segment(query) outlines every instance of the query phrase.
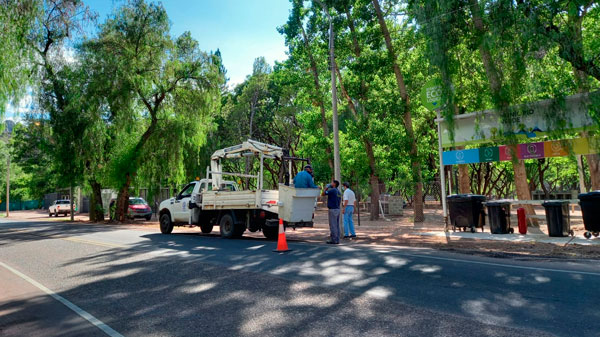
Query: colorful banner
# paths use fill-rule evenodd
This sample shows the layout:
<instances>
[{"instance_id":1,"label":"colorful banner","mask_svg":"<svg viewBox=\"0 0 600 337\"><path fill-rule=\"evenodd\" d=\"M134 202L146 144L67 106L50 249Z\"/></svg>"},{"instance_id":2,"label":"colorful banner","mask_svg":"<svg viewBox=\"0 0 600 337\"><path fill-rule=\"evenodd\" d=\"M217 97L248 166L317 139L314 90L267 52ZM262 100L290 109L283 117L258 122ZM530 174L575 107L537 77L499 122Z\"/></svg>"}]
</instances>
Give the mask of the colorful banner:
<instances>
[{"instance_id":1,"label":"colorful banner","mask_svg":"<svg viewBox=\"0 0 600 337\"><path fill-rule=\"evenodd\" d=\"M556 141L552 141L544 142L544 153L546 157L556 157L567 156L571 150L572 144L571 140L560 140Z\"/></svg>"},{"instance_id":2,"label":"colorful banner","mask_svg":"<svg viewBox=\"0 0 600 337\"><path fill-rule=\"evenodd\" d=\"M580 138L572 140L572 144L573 152L576 155L583 155L590 154L590 149L589 142L588 138Z\"/></svg>"},{"instance_id":3,"label":"colorful banner","mask_svg":"<svg viewBox=\"0 0 600 337\"><path fill-rule=\"evenodd\" d=\"M499 160L502 161L506 161L513 160L513 158L519 158L519 147L517 146L504 146L504 145L499 147Z\"/></svg>"},{"instance_id":4,"label":"colorful banner","mask_svg":"<svg viewBox=\"0 0 600 337\"><path fill-rule=\"evenodd\" d=\"M571 153L575 155L585 155L593 153L600 153L600 138L576 138L578 139L539 142L514 145L504 145L496 147L485 147L477 149L473 149L446 151L442 153L443 165L469 164L474 163L502 161L510 161L514 159L536 159L548 157L553 157L566 156Z\"/></svg>"},{"instance_id":5,"label":"colorful banner","mask_svg":"<svg viewBox=\"0 0 600 337\"><path fill-rule=\"evenodd\" d=\"M536 142L538 143L519 144L519 154L518 159L536 159L544 157L544 142Z\"/></svg>"},{"instance_id":6,"label":"colorful banner","mask_svg":"<svg viewBox=\"0 0 600 337\"><path fill-rule=\"evenodd\" d=\"M443 119L436 119L436 122L440 123L442 143L443 147L447 147L481 143L493 141L502 141L506 135L512 134L525 139L539 137L553 131L583 131L596 129L596 125L589 115L588 110L590 103L589 95L600 95L600 90L592 93L574 95L565 97L564 101L551 99L510 107L505 116L501 116L497 110L488 110L455 116L453 121L454 133L454 142L450 142L450 132L448 123ZM550 120L547 116L554 116L555 120Z\"/></svg>"},{"instance_id":7,"label":"colorful banner","mask_svg":"<svg viewBox=\"0 0 600 337\"><path fill-rule=\"evenodd\" d=\"M492 162L499 161L499 148L497 147L488 147L484 148L480 148L479 151L479 162Z\"/></svg>"},{"instance_id":8,"label":"colorful banner","mask_svg":"<svg viewBox=\"0 0 600 337\"><path fill-rule=\"evenodd\" d=\"M467 164L479 162L479 153L480 153L479 149L468 149L466 150L461 150L449 151L443 152L442 159L445 165Z\"/></svg>"}]
</instances>

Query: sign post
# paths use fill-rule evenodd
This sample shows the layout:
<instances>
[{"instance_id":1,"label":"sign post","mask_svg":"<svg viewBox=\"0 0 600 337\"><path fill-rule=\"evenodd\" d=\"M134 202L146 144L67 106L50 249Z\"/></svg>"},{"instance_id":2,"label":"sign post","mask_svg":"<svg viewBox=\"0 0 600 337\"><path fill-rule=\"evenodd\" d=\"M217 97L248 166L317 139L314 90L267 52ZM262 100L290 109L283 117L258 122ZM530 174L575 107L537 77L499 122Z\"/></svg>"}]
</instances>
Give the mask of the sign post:
<instances>
[{"instance_id":1,"label":"sign post","mask_svg":"<svg viewBox=\"0 0 600 337\"><path fill-rule=\"evenodd\" d=\"M442 146L441 131L441 126L438 122L438 147L440 167L441 194L443 213L445 226L444 229L445 232L448 232L448 216L446 200L446 187L445 176L442 151L443 152ZM437 113L438 120L440 117L440 112L438 108Z\"/></svg>"},{"instance_id":2,"label":"sign post","mask_svg":"<svg viewBox=\"0 0 600 337\"><path fill-rule=\"evenodd\" d=\"M440 111L442 107L441 101L442 97L442 87L436 79L432 79L426 83L421 92L421 100L423 105L428 109L437 113L437 120L441 119ZM441 123L438 122L438 144L439 166L439 171L441 187L441 199L445 226L443 231L448 232L448 214L446 200L446 185L443 159L442 136Z\"/></svg>"}]
</instances>

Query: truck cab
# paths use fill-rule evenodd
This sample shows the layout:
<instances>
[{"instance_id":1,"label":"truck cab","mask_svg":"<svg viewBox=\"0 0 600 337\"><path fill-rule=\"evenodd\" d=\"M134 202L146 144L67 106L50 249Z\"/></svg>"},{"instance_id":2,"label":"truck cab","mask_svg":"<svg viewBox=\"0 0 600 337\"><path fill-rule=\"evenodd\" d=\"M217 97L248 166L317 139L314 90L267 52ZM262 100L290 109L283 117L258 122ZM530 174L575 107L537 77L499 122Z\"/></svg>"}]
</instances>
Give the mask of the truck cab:
<instances>
[{"instance_id":1,"label":"truck cab","mask_svg":"<svg viewBox=\"0 0 600 337\"><path fill-rule=\"evenodd\" d=\"M215 190L222 190L235 191L239 190L238 185L232 181L222 181L220 188L214 188L210 179L200 179L202 180L193 181L183 187L179 193L175 196L162 202L159 207L159 215L168 214L172 223L189 223L191 210L199 204L201 204L203 192Z\"/></svg>"}]
</instances>

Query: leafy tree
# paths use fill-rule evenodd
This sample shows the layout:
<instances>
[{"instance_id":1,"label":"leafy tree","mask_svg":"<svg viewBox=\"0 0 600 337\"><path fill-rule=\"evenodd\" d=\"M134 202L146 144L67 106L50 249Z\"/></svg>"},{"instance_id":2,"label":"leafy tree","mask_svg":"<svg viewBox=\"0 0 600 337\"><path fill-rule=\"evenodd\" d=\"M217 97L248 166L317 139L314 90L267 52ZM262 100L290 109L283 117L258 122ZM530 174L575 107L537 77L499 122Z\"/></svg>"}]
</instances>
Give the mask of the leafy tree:
<instances>
[{"instance_id":1,"label":"leafy tree","mask_svg":"<svg viewBox=\"0 0 600 337\"><path fill-rule=\"evenodd\" d=\"M36 119L34 115L28 114L25 118L26 123L19 123L15 124L11 141L12 152L11 153L13 160L23 171L27 176L25 184L29 190L28 194L34 199L43 199L44 195L54 191L54 187L57 186L57 166L54 158L52 132L50 124L47 120Z\"/></svg>"},{"instance_id":2,"label":"leafy tree","mask_svg":"<svg viewBox=\"0 0 600 337\"><path fill-rule=\"evenodd\" d=\"M423 209L423 185L421 165L418 155L417 143L415 141L412 116L409 93L405 82L403 74L397 60L398 57L391 39L391 35L386 22L378 0L372 0L373 5L375 12L385 43L388 53L388 60L392 67L396 82L403 103L402 110L404 126L408 140L410 144L410 151L409 151L415 184L415 203L414 201L415 222L421 222L424 220Z\"/></svg>"},{"instance_id":3,"label":"leafy tree","mask_svg":"<svg viewBox=\"0 0 600 337\"><path fill-rule=\"evenodd\" d=\"M115 151L110 170L113 182L118 188L119 193L116 206L116 218L122 222L127 211L129 190L141 167L147 165L144 172L154 180L158 178L158 173L169 172L170 179L183 180L182 160L183 144L189 141L198 145L203 137L202 117L218 103L219 88L224 79L217 64L212 61L212 56L200 51L197 43L188 32L173 40L169 34L170 26L166 12L161 4L147 3L142 0L131 0L119 9L101 26L98 38L88 42L88 47L101 56L96 59L104 64L103 69L113 69L114 76L105 78L111 83L113 90L109 95L113 107L114 122L119 130L114 137L121 147ZM155 151L160 143L160 151Z\"/></svg>"},{"instance_id":4,"label":"leafy tree","mask_svg":"<svg viewBox=\"0 0 600 337\"><path fill-rule=\"evenodd\" d=\"M79 68L69 60L65 51L65 43L76 34L83 31L84 25L94 17L80 1L68 0L60 1L44 1L42 18L39 29L31 32L27 42L35 55L33 63L39 82L36 93L43 113L47 113L52 132L53 145L51 149L56 164L57 182L60 186L68 186L72 187L81 182L82 172L81 163L78 159L78 155L81 148L81 138L86 125L79 112L82 104L81 95L81 89L84 84L80 80ZM73 220L73 211L70 218Z\"/></svg>"},{"instance_id":5,"label":"leafy tree","mask_svg":"<svg viewBox=\"0 0 600 337\"><path fill-rule=\"evenodd\" d=\"M0 7L0 47L0 113L4 113L6 103L17 100L23 93L25 87L30 81L31 62L33 56L32 51L28 46L28 38L33 30L38 28L40 21L38 20L41 15L42 5L40 0L0 0Z\"/></svg>"}]
</instances>

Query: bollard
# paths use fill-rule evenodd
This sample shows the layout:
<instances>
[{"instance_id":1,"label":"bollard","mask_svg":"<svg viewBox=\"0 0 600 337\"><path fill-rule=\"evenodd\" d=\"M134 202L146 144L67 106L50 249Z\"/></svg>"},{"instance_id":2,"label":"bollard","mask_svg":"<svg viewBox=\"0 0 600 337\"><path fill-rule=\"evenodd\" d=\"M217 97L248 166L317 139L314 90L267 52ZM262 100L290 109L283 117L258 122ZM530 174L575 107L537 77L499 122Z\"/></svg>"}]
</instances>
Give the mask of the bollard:
<instances>
[{"instance_id":1,"label":"bollard","mask_svg":"<svg viewBox=\"0 0 600 337\"><path fill-rule=\"evenodd\" d=\"M519 234L525 235L527 232L527 224L525 210L524 208L519 208L517 211L518 223Z\"/></svg>"}]
</instances>

